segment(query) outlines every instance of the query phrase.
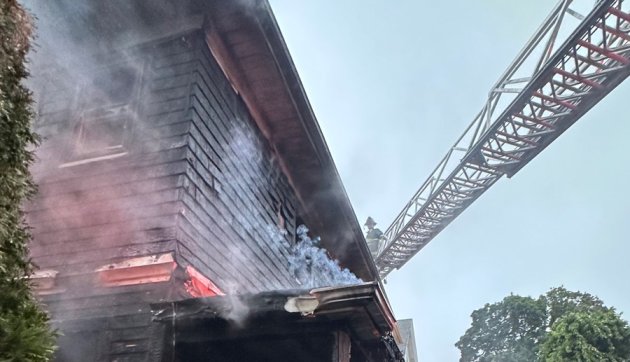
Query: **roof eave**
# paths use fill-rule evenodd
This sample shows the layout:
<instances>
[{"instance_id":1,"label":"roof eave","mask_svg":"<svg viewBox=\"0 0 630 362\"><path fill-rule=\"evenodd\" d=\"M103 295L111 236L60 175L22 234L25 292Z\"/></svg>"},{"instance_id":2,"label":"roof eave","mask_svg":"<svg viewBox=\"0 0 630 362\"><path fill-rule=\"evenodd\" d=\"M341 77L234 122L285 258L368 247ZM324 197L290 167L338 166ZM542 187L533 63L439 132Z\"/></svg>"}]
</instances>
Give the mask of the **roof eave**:
<instances>
[{"instance_id":1,"label":"roof eave","mask_svg":"<svg viewBox=\"0 0 630 362\"><path fill-rule=\"evenodd\" d=\"M230 67L231 78L239 80L242 95L260 127L281 159L281 164L302 204L303 216L309 227L322 237L322 243L341 263L365 281L378 280L378 272L351 204L288 49L271 8L266 0L251 3L237 2L232 3L230 22L221 20L221 14L215 14L211 21L212 32L219 41L225 57L232 57L226 62L234 64ZM273 92L273 99L284 107L282 115L264 101L270 97L259 84L265 60L273 63L275 70L264 72L265 85L282 87L283 92ZM234 35L235 28L248 30L244 37L249 39L249 45L240 33L238 48L230 43L229 37ZM284 126L294 122L299 123L299 130L287 131ZM235 27L234 20L245 23ZM247 48L247 53L239 52L241 48ZM262 61L253 61L257 55ZM298 152L294 143L298 144Z\"/></svg>"}]
</instances>

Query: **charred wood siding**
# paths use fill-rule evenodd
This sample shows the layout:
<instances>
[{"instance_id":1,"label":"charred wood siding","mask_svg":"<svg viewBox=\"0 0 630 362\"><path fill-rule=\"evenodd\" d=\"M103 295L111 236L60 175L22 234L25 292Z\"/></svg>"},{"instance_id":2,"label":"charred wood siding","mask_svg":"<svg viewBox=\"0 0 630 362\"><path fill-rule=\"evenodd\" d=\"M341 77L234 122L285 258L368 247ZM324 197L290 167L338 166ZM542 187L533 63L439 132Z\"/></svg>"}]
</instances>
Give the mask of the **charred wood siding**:
<instances>
[{"instance_id":1,"label":"charred wood siding","mask_svg":"<svg viewBox=\"0 0 630 362\"><path fill-rule=\"evenodd\" d=\"M58 338L58 349L55 360L66 362L81 362L85 361L104 362L134 362L158 361L153 352L158 342L164 343L159 337L159 331L156 331L155 325L151 320L151 314L145 310L140 310L135 315L93 318L87 318L79 320L65 321L55 325L65 333Z\"/></svg>"},{"instance_id":2,"label":"charred wood siding","mask_svg":"<svg viewBox=\"0 0 630 362\"><path fill-rule=\"evenodd\" d=\"M150 350L151 324L149 302L181 298L182 277L164 283L117 287L105 287L100 284L95 269L106 264L134 257L177 251L176 215L182 208L181 192L187 167L187 139L191 122L190 92L194 67L186 59L196 52L185 38L177 38L146 45L125 56L137 73L135 95L131 105L133 116L125 131L127 139L123 147L126 154L117 158L67 165L82 160L76 153L77 141L77 125L82 119L80 77L69 74L69 81L63 81L63 75L59 74L45 85L40 97L37 130L45 140L38 152L40 160L34 171L40 192L28 207L28 218L34 238L31 250L35 262L43 269L59 270L57 282L62 291L43 297L44 303L52 313L55 326L62 331L56 361L146 361ZM108 59L102 68L107 68Z\"/></svg>"},{"instance_id":3,"label":"charred wood siding","mask_svg":"<svg viewBox=\"0 0 630 362\"><path fill-rule=\"evenodd\" d=\"M98 156L111 157L110 151L94 156L77 154L77 127L86 118L81 99L88 90L77 84L86 83L82 76L68 74L67 82L61 74L55 74L41 93L37 129L45 140L38 152L40 160L33 171L39 187L39 193L28 207L28 220L33 229L34 241L31 250L34 261L43 269L59 270L57 281L63 292L47 296L45 300L55 319L76 318L136 314L145 307L146 303L171 297L168 283L135 287L104 287L99 284L95 268L128 258L177 251L176 215L181 209L181 189L186 171L187 139L191 122L190 103L190 89L192 82L192 67L184 59L195 51L186 40L179 37L173 40L154 43L111 58L124 58L123 63L130 64L135 73L134 95L125 109L130 118L124 126L125 142L120 148L114 148L115 158L99 160ZM113 59L112 64L120 64L120 59ZM109 60L105 60L102 68L107 68Z\"/></svg>"},{"instance_id":4,"label":"charred wood siding","mask_svg":"<svg viewBox=\"0 0 630 362\"><path fill-rule=\"evenodd\" d=\"M104 305L116 305L121 313L131 313L138 304L122 302L135 289L99 288L95 268L132 257L172 252L181 268L191 265L227 292L248 292L295 287L295 281L288 269L289 247L294 241L297 215L296 198L267 141L253 121L240 97L231 86L206 45L201 31L143 45L127 53L98 61L103 63L93 74L118 64L132 64L135 80L128 105L116 105L116 112L129 115L130 119L113 125L125 129L101 143L90 143L103 128L90 129L92 119L108 112L86 106L85 93L95 93L85 87L85 76L53 74L40 93L37 129L45 140L38 152L40 159L34 170L40 193L28 206L28 220L33 229L32 257L42 269L53 269L59 272L57 280L65 292L46 297L50 310L60 318L119 313L104 309ZM170 286L162 285L162 294L153 294L154 298L174 298ZM77 150L80 146L89 148L90 154L80 154ZM104 152L95 151L95 144L103 147ZM286 234L277 233L278 229L286 229Z\"/></svg>"},{"instance_id":5,"label":"charred wood siding","mask_svg":"<svg viewBox=\"0 0 630 362\"><path fill-rule=\"evenodd\" d=\"M103 110L86 104L87 93L85 75L55 73L47 80L41 76L36 129L45 140L38 151L39 162L33 170L40 192L26 208L34 239L31 250L32 257L41 268L59 271L56 282L61 291L42 297L58 326L68 337L62 338L58 360L146 360L150 328L148 303L185 297L183 268L190 265L213 281L226 293L247 292L296 287L295 281L288 269L289 248L294 239L297 215L296 198L269 145L251 118L246 107L215 61L200 31L187 35L143 45L127 53L100 60L103 64L93 74L121 63L132 64L135 80L127 104L114 106L115 111ZM180 268L170 282L120 287L106 287L99 282L96 268L130 258L172 252ZM115 120L117 129L102 142L95 137L107 130L91 118ZM75 340L80 337L83 348L77 348ZM76 151L81 148L90 150L87 154ZM280 227L287 231L284 235L277 232Z\"/></svg>"},{"instance_id":6,"label":"charred wood siding","mask_svg":"<svg viewBox=\"0 0 630 362\"><path fill-rule=\"evenodd\" d=\"M194 52L190 101L191 120L187 141L187 164L182 195L183 211L177 216L180 235L180 257L207 275L228 293L235 286L241 291L255 291L294 287L295 282L288 272L289 243L293 242L296 216L296 199L267 142L255 124L240 97L231 86L211 54L202 36L198 34L194 39ZM274 231L279 227L288 231L284 238Z\"/></svg>"}]
</instances>

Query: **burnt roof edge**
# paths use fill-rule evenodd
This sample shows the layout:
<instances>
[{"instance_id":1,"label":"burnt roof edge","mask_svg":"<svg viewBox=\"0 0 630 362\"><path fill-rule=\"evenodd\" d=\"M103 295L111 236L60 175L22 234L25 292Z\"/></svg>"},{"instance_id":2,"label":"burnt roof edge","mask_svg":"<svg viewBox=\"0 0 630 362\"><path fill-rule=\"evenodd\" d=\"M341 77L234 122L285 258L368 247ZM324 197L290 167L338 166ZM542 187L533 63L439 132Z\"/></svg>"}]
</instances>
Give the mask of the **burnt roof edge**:
<instances>
[{"instance_id":1,"label":"burnt roof edge","mask_svg":"<svg viewBox=\"0 0 630 362\"><path fill-rule=\"evenodd\" d=\"M308 289L283 290L263 292L255 294L232 295L202 298L194 298L171 302L165 302L150 304L154 322L171 323L176 320L201 321L223 319L230 321L229 315L235 305L247 305L250 318L271 313L280 313L288 318L298 318L314 322L318 318L329 320L343 319L350 323L357 338L379 338L394 332L397 327L393 313L380 284L375 282L354 285ZM295 298L314 301L308 310L300 311L287 309L287 305ZM378 335L372 334L358 333L367 329L377 329ZM363 312L367 312L370 318L360 318ZM183 328L188 328L189 324L182 324Z\"/></svg>"}]
</instances>

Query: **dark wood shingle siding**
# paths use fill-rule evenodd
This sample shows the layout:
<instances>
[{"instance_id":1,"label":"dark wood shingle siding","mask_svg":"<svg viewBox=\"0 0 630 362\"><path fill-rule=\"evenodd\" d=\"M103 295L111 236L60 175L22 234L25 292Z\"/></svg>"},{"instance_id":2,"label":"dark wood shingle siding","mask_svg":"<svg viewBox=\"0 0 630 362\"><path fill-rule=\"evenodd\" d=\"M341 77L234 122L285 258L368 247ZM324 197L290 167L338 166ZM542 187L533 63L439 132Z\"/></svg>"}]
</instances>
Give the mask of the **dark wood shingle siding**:
<instances>
[{"instance_id":1,"label":"dark wood shingle siding","mask_svg":"<svg viewBox=\"0 0 630 362\"><path fill-rule=\"evenodd\" d=\"M122 298L135 309L122 314L116 309L117 314L103 314L89 315L74 319L67 319L53 324L64 333L56 340L59 347L56 355L55 361L73 362L78 361L110 362L114 361L121 362L142 362L158 360L152 351L157 343L164 343L161 339L156 339L155 326L152 322L150 310L146 308L147 302L153 296L149 293L135 293Z\"/></svg>"},{"instance_id":2,"label":"dark wood shingle siding","mask_svg":"<svg viewBox=\"0 0 630 362\"><path fill-rule=\"evenodd\" d=\"M212 56L201 36L195 39L197 64L192 83L192 122L188 139L189 152L187 158L189 164L186 175L187 181L182 193L185 210L180 216L181 233L194 240L193 244L182 243L186 260L212 279L221 287L237 286L244 291L255 291L295 287L295 282L288 272L289 239L281 242L270 234L270 230L279 226L279 207L286 220L285 227L293 233L295 228L295 196L274 160L274 156L269 145L251 118L245 106L233 89ZM225 273L231 268L236 268L236 273ZM228 274L226 280L219 276Z\"/></svg>"},{"instance_id":3,"label":"dark wood shingle siding","mask_svg":"<svg viewBox=\"0 0 630 362\"><path fill-rule=\"evenodd\" d=\"M80 160L72 152L76 144L75 129L82 110L69 108L78 105L76 101L65 101L55 92L53 101L47 101L46 93L42 94L37 129L46 139L38 152L43 160L34 168L35 179L39 186L39 194L28 206L28 216L34 238L31 249L34 260L42 269L54 269L58 271L57 284L66 291L43 298L56 319L78 318L97 315L132 315L151 302L173 297L169 282L131 287L104 287L99 284L96 268L129 258L177 251L176 214L182 210L181 190L187 170L187 139L191 122L190 103L190 90L195 63L189 60L194 52L184 37L174 39L130 51L135 68L139 73L139 88L133 107L134 117L126 130L129 141L123 146L127 154L117 158L67 166L68 162ZM65 98L80 98L81 89L66 89Z\"/></svg>"},{"instance_id":4,"label":"dark wood shingle siding","mask_svg":"<svg viewBox=\"0 0 630 362\"><path fill-rule=\"evenodd\" d=\"M129 141L123 146L127 154L111 160L102 160L68 166L67 162L80 161L73 153L80 107L81 90L66 88L65 97L41 97L38 129L47 140L39 151L43 159L34 169L41 193L27 207L35 241L31 253L41 268L58 270L60 284L86 275L85 283L94 284L94 270L103 265L132 257L172 252L181 268L191 265L212 280L226 292L249 292L297 287L288 267L289 249L294 237L298 212L296 198L277 162L275 154L250 116L246 107L223 74L204 41L203 32L197 32L144 46L133 51L136 71L141 72L133 122L128 125ZM87 285L64 296L100 306L105 300ZM289 233L283 237L273 230L283 226ZM104 290L115 299L116 287Z\"/></svg>"}]
</instances>

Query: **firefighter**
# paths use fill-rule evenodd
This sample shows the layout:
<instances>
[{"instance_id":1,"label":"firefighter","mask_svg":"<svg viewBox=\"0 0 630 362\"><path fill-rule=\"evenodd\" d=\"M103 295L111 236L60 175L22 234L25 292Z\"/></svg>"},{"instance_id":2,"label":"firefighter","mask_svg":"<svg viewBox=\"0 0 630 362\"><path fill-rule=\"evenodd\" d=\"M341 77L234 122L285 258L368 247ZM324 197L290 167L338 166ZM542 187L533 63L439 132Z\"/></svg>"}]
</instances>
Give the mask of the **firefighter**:
<instances>
[{"instance_id":1,"label":"firefighter","mask_svg":"<svg viewBox=\"0 0 630 362\"><path fill-rule=\"evenodd\" d=\"M381 241L383 237L383 232L379 229L375 227L377 223L370 217L368 217L364 225L367 227L366 239L368 247L374 259L376 258Z\"/></svg>"}]
</instances>

